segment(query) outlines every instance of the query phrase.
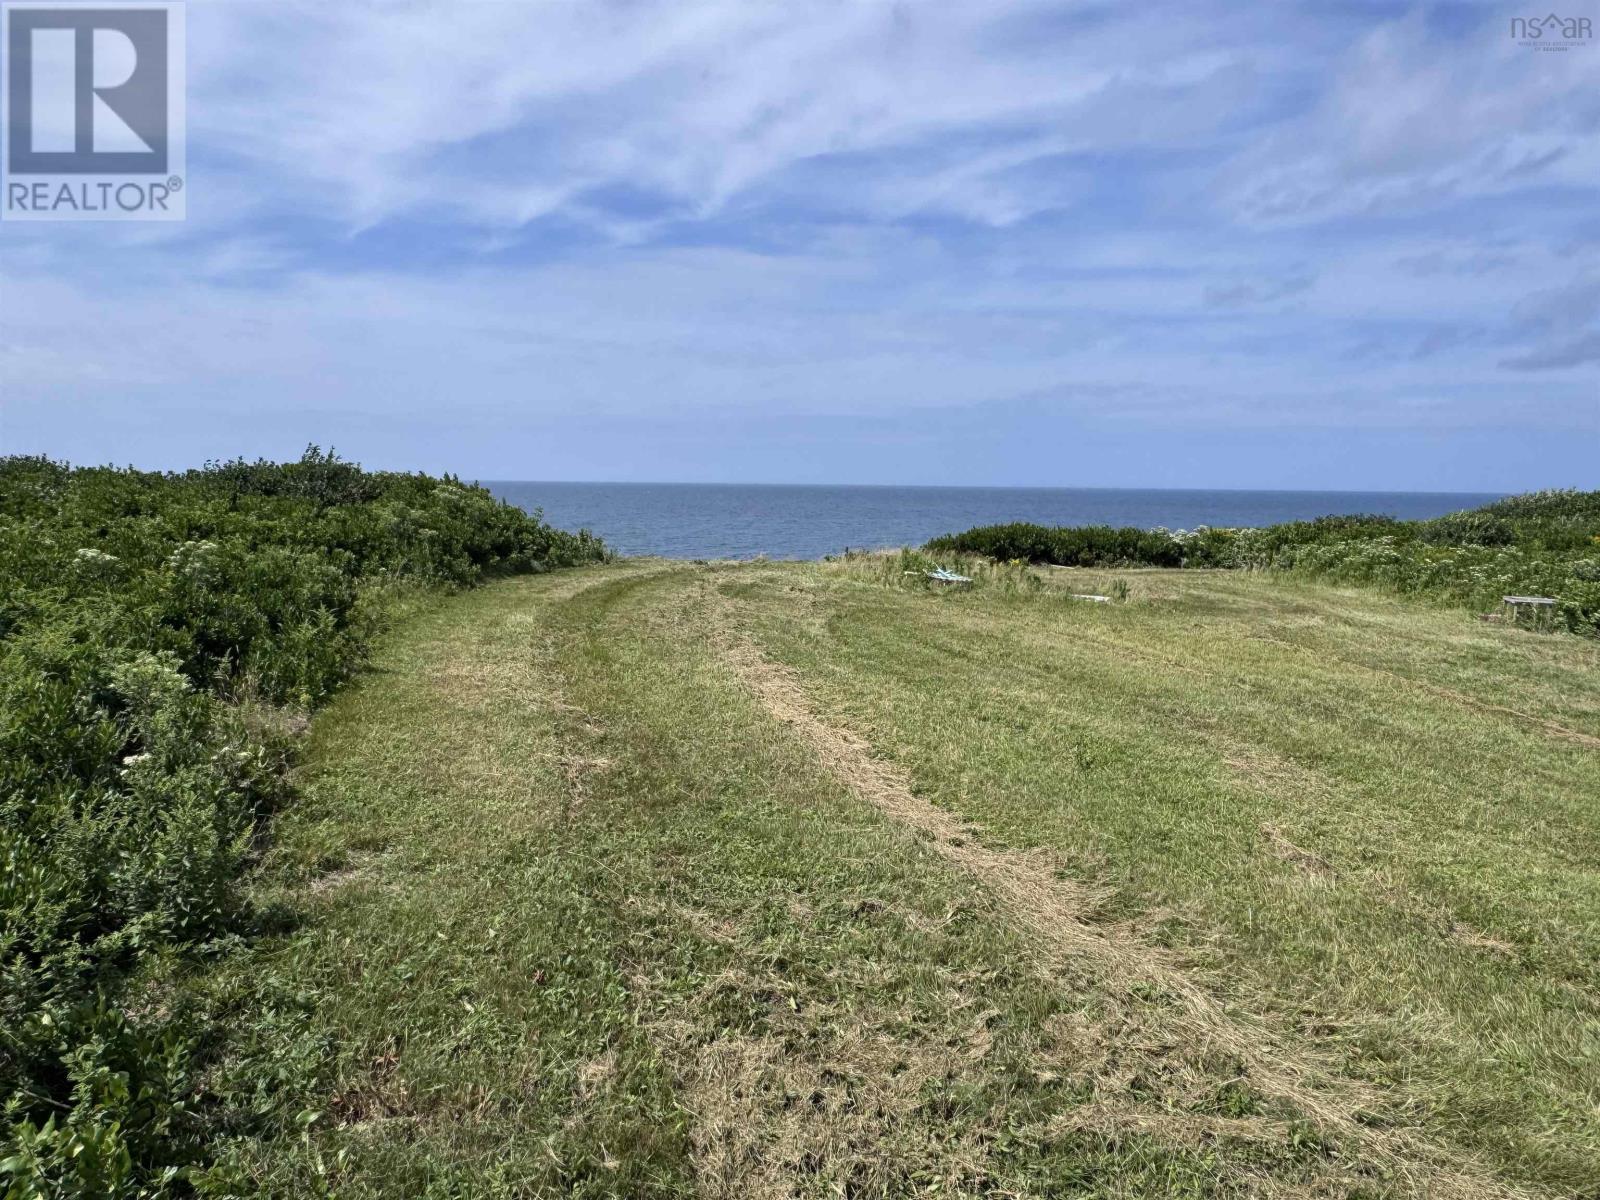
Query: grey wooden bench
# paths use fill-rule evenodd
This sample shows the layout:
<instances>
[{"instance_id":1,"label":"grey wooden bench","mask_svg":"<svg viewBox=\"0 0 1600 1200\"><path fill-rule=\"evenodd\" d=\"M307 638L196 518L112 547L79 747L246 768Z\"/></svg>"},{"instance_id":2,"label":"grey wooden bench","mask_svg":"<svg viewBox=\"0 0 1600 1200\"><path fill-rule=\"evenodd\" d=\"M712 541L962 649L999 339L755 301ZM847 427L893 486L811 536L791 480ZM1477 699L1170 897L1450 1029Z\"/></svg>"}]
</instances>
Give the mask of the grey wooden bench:
<instances>
[{"instance_id":1,"label":"grey wooden bench","mask_svg":"<svg viewBox=\"0 0 1600 1200\"><path fill-rule=\"evenodd\" d=\"M1513 595L1506 595L1502 598L1510 621L1516 622L1523 613L1530 613L1536 622L1553 614L1553 609L1556 602L1555 598L1535 596Z\"/></svg>"}]
</instances>

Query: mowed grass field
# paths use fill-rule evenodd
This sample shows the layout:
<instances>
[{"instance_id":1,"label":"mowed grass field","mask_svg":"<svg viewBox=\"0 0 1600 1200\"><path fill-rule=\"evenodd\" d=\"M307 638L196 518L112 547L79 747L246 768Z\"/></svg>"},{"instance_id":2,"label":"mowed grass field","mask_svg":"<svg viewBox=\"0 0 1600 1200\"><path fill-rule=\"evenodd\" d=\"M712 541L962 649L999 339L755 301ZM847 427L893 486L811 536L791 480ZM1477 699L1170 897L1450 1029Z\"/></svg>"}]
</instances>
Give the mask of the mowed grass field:
<instances>
[{"instance_id":1,"label":"mowed grass field","mask_svg":"<svg viewBox=\"0 0 1600 1200\"><path fill-rule=\"evenodd\" d=\"M1600 644L1520 631L1367 593L1236 573L1047 571L1037 584L930 593L877 559L841 563L709 565L639 561L498 583L417 612L388 638L370 674L316 720L298 804L280 817L259 888L295 916L253 965L300 988L294 1037L326 1048L295 1133L233 1148L264 1196L1600 1196ZM1084 604L1065 593L1117 591L1125 602Z\"/></svg>"}]
</instances>

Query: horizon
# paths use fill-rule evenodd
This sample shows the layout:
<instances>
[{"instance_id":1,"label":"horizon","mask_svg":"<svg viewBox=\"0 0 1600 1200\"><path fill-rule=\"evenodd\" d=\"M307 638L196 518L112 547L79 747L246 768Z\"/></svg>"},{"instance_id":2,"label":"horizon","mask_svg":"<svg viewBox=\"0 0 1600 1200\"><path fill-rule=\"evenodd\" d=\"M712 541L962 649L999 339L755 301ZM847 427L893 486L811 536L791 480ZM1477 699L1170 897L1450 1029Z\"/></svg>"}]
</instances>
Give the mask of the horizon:
<instances>
[{"instance_id":1,"label":"horizon","mask_svg":"<svg viewBox=\"0 0 1600 1200\"><path fill-rule=\"evenodd\" d=\"M1214 0L1114 8L1039 0L767 7L727 3L317 4L188 5L185 221L0 222L0 451L176 470L212 458L293 458L307 442L336 446L365 466L505 479L521 475L823 485L1046 487L1505 493L1600 486L1600 107L1594 44L1541 54L1511 36L1514 5L1353 3L1241 13Z\"/></svg>"},{"instance_id":2,"label":"horizon","mask_svg":"<svg viewBox=\"0 0 1600 1200\"><path fill-rule=\"evenodd\" d=\"M844 482L801 482L777 480L620 480L526 479L473 477L472 483L485 487L502 484L529 486L654 487L750 487L832 489L961 490L1103 492L1151 492L1325 495L1428 495L1481 497L1486 496L1502 497L1516 493L1474 490L1442 489L1184 487L1150 487L1131 485L1080 485ZM1553 488L1546 491L1578 490Z\"/></svg>"}]
</instances>

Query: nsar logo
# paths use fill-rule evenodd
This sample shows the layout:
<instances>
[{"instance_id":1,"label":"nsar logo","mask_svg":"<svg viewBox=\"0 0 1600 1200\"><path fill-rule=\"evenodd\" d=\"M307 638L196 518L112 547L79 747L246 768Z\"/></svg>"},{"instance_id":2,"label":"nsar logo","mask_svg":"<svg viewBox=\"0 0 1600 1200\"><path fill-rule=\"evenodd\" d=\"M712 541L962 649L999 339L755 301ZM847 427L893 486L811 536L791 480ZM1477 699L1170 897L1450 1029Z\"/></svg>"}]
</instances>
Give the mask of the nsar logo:
<instances>
[{"instance_id":1,"label":"nsar logo","mask_svg":"<svg viewBox=\"0 0 1600 1200\"><path fill-rule=\"evenodd\" d=\"M1593 37L1592 20L1587 17L1563 17L1553 13L1542 17L1512 18L1510 24L1511 37L1526 46L1544 50L1566 50L1586 43Z\"/></svg>"}]
</instances>

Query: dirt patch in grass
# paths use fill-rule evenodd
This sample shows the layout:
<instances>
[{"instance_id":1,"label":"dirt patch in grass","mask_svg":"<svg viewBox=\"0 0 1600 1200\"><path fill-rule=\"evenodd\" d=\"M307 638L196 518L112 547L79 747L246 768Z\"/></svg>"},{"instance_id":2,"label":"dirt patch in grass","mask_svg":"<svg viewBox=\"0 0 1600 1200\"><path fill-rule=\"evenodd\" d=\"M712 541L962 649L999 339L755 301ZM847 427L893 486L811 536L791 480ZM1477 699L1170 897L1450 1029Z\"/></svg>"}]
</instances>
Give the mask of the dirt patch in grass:
<instances>
[{"instance_id":1,"label":"dirt patch in grass","mask_svg":"<svg viewBox=\"0 0 1600 1200\"><path fill-rule=\"evenodd\" d=\"M334 1124L353 1126L397 1119L411 1119L417 1117L412 1094L400 1070L400 1054L397 1046L392 1043L371 1059L360 1072L348 1079L335 1091L329 1102Z\"/></svg>"},{"instance_id":2,"label":"dirt patch in grass","mask_svg":"<svg viewBox=\"0 0 1600 1200\"><path fill-rule=\"evenodd\" d=\"M306 886L306 891L312 896L323 897L355 884L375 880L377 876L377 864L381 854L355 852L350 854L344 864L313 879Z\"/></svg>"},{"instance_id":3,"label":"dirt patch in grass","mask_svg":"<svg viewBox=\"0 0 1600 1200\"><path fill-rule=\"evenodd\" d=\"M1217 721L1192 716L1183 723L1198 736L1215 745L1221 750L1224 762L1241 781L1270 795L1286 791L1326 799L1334 795L1334 790L1326 777L1260 744L1247 742L1229 736Z\"/></svg>"},{"instance_id":4,"label":"dirt patch in grass","mask_svg":"<svg viewBox=\"0 0 1600 1200\"><path fill-rule=\"evenodd\" d=\"M1275 825L1265 822L1261 827L1262 834L1277 857L1316 877L1331 878L1337 873L1325 858L1294 843Z\"/></svg>"}]
</instances>

